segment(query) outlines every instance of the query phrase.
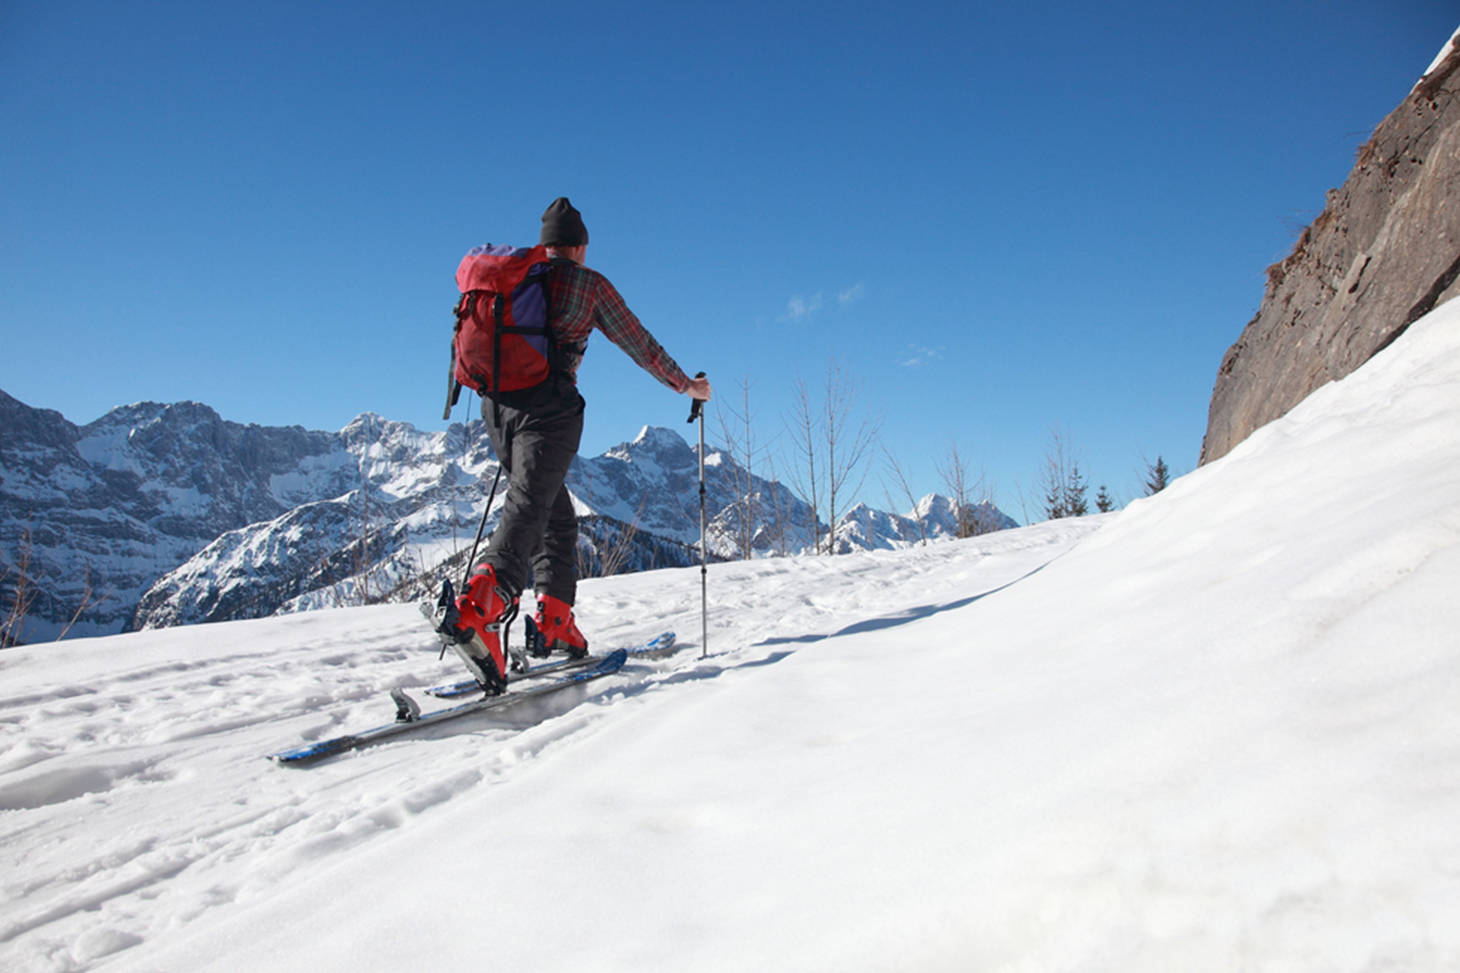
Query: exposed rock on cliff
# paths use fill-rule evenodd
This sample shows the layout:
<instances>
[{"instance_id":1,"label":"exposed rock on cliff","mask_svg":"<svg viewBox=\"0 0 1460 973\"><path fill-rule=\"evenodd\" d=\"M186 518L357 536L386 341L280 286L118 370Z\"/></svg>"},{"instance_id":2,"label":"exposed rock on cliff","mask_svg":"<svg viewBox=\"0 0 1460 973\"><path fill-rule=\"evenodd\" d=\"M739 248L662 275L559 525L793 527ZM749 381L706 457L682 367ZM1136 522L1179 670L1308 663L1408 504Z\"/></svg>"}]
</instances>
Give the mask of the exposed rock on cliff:
<instances>
[{"instance_id":1,"label":"exposed rock on cliff","mask_svg":"<svg viewBox=\"0 0 1460 973\"><path fill-rule=\"evenodd\" d=\"M1460 76L1459 31L1427 73L1359 151L1356 164L1342 188L1329 191L1325 209L1303 233L1290 256L1269 268L1265 296L1259 311L1225 355L1216 380L1201 456L1202 464L1226 454L1255 429L1279 417L1321 385L1351 373L1436 305L1460 294Z\"/></svg>"}]
</instances>

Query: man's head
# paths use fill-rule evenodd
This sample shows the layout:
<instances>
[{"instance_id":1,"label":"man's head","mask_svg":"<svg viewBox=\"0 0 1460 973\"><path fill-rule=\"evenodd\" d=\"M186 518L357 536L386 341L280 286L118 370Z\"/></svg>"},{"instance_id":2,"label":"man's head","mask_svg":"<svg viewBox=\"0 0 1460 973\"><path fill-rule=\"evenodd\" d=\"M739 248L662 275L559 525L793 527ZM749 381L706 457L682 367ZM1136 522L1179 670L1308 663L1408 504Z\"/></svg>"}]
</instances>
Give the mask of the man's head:
<instances>
[{"instance_id":1,"label":"man's head","mask_svg":"<svg viewBox=\"0 0 1460 973\"><path fill-rule=\"evenodd\" d=\"M560 197L553 202L543 214L540 243L545 246L566 249L586 246L588 242L588 232L580 214L572 205L566 197Z\"/></svg>"}]
</instances>

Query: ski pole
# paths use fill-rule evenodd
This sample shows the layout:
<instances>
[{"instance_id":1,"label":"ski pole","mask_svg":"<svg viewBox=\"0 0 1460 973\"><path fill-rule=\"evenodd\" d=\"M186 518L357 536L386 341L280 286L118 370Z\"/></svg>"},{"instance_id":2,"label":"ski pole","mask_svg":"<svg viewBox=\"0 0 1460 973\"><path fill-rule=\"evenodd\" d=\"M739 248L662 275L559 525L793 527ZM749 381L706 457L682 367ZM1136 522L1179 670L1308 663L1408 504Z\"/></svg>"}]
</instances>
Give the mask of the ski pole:
<instances>
[{"instance_id":1,"label":"ski pole","mask_svg":"<svg viewBox=\"0 0 1460 973\"><path fill-rule=\"evenodd\" d=\"M707 595L707 530L706 507L705 458L705 424L703 408L704 400L694 399L688 422L699 421L699 460L698 464L701 541L702 633L702 659L707 658L708 636ZM696 378L705 378L704 371L697 373Z\"/></svg>"},{"instance_id":2,"label":"ski pole","mask_svg":"<svg viewBox=\"0 0 1460 973\"><path fill-rule=\"evenodd\" d=\"M499 464L490 493L489 498L481 519L472 550L471 554L466 564L460 588L465 593L474 563L478 547L484 531L486 521L493 503L502 473L502 465L499 459Z\"/></svg>"}]
</instances>

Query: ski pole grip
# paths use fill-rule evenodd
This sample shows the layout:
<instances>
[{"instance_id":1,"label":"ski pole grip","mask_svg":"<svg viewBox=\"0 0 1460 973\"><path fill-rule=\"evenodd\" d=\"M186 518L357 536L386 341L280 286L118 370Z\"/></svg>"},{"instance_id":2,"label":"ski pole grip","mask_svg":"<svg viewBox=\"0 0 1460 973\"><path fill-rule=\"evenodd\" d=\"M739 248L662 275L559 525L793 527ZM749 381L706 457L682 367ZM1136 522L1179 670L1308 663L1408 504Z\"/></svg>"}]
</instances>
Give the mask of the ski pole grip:
<instances>
[{"instance_id":1,"label":"ski pole grip","mask_svg":"<svg viewBox=\"0 0 1460 973\"><path fill-rule=\"evenodd\" d=\"M692 407L687 423L693 423L702 416L704 400L696 399L692 399ZM706 377L706 372L700 371L695 376L696 379Z\"/></svg>"}]
</instances>

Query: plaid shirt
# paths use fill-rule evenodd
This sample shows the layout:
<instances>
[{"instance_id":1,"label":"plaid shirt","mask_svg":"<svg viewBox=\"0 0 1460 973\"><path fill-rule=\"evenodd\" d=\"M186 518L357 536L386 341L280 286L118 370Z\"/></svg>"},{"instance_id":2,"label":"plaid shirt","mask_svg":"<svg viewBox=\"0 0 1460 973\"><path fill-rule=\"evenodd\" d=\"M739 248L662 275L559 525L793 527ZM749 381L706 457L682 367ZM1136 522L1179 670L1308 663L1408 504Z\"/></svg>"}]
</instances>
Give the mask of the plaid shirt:
<instances>
[{"instance_id":1,"label":"plaid shirt","mask_svg":"<svg viewBox=\"0 0 1460 973\"><path fill-rule=\"evenodd\" d=\"M564 259L555 259L549 280L550 300L550 325L554 339L563 350L566 368L575 375L586 349L588 339L595 327L626 352L630 358L664 384L677 392L683 392L689 383L689 378L632 313L617 290L602 274Z\"/></svg>"}]
</instances>

